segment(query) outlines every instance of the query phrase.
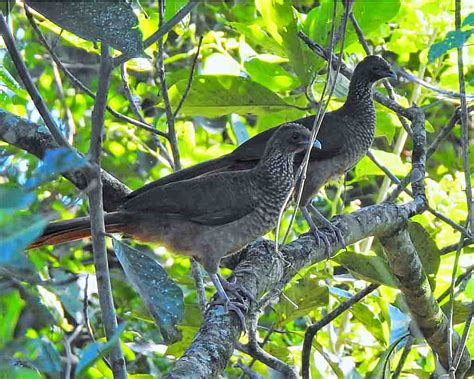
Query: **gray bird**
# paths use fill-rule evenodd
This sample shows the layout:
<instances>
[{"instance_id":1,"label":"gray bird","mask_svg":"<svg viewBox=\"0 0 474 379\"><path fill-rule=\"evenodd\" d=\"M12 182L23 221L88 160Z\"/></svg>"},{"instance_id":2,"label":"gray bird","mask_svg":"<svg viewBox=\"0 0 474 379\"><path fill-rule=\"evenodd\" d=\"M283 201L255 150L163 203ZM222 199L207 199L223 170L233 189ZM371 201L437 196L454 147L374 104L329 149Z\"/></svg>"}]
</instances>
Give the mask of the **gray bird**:
<instances>
[{"instance_id":1,"label":"gray bird","mask_svg":"<svg viewBox=\"0 0 474 379\"><path fill-rule=\"evenodd\" d=\"M139 189L131 194L116 211L105 215L106 231L110 233L123 233L137 240L158 243L175 253L191 256L201 263L210 276L223 303L244 319L238 304L231 303L223 287L232 290L232 284L225 281L217 273L220 261L223 256L235 253L257 238L269 232L276 226L279 214L294 186L294 155L308 149L310 144L310 132L302 126L294 123L288 123L279 127L268 140L261 159L253 168L246 170L214 173L206 176L175 182L160 186L148 186L147 190ZM56 244L89 237L91 233L89 216L49 224L42 235L29 248L33 248L49 244Z\"/></svg>"},{"instance_id":2,"label":"gray bird","mask_svg":"<svg viewBox=\"0 0 474 379\"><path fill-rule=\"evenodd\" d=\"M318 221L324 225L344 243L339 230L334 226L311 204L311 200L330 179L342 175L356 164L368 151L374 139L376 121L372 87L374 83L383 78L396 78L396 74L392 71L390 66L383 58L376 56L367 56L355 68L351 79L347 98L343 106L337 110L325 113L317 138L321 142L322 149L312 149L300 205L302 212L310 226L317 240L323 239L327 246L329 245L326 235L318 231L309 211L311 210ZM274 127L255 136L244 143L227 155L192 166L145 185L141 189L130 194L130 198L137 196L140 192L172 182L183 180L216 172L247 169L254 167L263 157L265 145L279 127ZM313 127L315 115L293 121L309 129ZM295 171L300 166L305 153L298 153L294 159Z\"/></svg>"}]
</instances>

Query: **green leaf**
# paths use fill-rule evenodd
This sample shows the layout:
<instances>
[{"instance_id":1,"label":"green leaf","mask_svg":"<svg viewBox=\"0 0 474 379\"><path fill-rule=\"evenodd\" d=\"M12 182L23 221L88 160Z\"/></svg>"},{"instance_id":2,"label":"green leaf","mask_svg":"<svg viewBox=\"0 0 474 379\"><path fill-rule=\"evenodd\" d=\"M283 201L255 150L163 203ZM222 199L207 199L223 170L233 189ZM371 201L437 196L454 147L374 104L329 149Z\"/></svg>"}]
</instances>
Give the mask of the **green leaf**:
<instances>
[{"instance_id":1,"label":"green leaf","mask_svg":"<svg viewBox=\"0 0 474 379\"><path fill-rule=\"evenodd\" d=\"M400 124L397 117L392 113L387 112L384 110L378 110L377 108L376 117L377 121L376 126L375 137L385 137L390 145L391 144L396 130L399 128Z\"/></svg>"},{"instance_id":2,"label":"green leaf","mask_svg":"<svg viewBox=\"0 0 474 379\"><path fill-rule=\"evenodd\" d=\"M317 307L326 306L329 300L329 292L328 288L319 284L319 280L312 272L308 272L306 275L295 283L292 283L290 287L285 292L285 296L276 307L277 314L279 314L283 323L287 323L300 317L305 316Z\"/></svg>"},{"instance_id":3,"label":"green leaf","mask_svg":"<svg viewBox=\"0 0 474 379\"><path fill-rule=\"evenodd\" d=\"M379 162L387 168L393 174L397 176L406 176L410 171L410 165L407 163L403 163L401 159L398 155L391 153L373 149L372 152L377 160ZM369 157L365 156L355 167L355 172L357 177L375 176L380 175L385 175L383 171L375 165Z\"/></svg>"},{"instance_id":4,"label":"green leaf","mask_svg":"<svg viewBox=\"0 0 474 379\"><path fill-rule=\"evenodd\" d=\"M388 349L384 350L379 359L375 368L367 375L367 379L384 379L389 377L390 371L390 359L396 348L401 341L407 337L403 336L397 340L390 345Z\"/></svg>"},{"instance_id":5,"label":"green leaf","mask_svg":"<svg viewBox=\"0 0 474 379\"><path fill-rule=\"evenodd\" d=\"M474 32L474 28L464 31L452 31L448 32L445 38L440 42L432 45L428 53L428 63L432 63L435 59L441 56L451 49L461 47Z\"/></svg>"},{"instance_id":6,"label":"green leaf","mask_svg":"<svg viewBox=\"0 0 474 379\"><path fill-rule=\"evenodd\" d=\"M35 351L35 358L32 362L35 368L42 372L51 373L57 373L61 372L61 357L52 342L44 337L35 339L31 343L31 349Z\"/></svg>"},{"instance_id":7,"label":"green leaf","mask_svg":"<svg viewBox=\"0 0 474 379\"><path fill-rule=\"evenodd\" d=\"M2 347L9 341L13 338L15 328L22 309L23 309L24 303L22 299L17 290L1 295L0 298L0 347Z\"/></svg>"},{"instance_id":8,"label":"green leaf","mask_svg":"<svg viewBox=\"0 0 474 379\"><path fill-rule=\"evenodd\" d=\"M4 86L13 93L25 99L29 98L27 91L23 89L9 72L3 65L0 65L0 92L5 92L1 87Z\"/></svg>"},{"instance_id":9,"label":"green leaf","mask_svg":"<svg viewBox=\"0 0 474 379\"><path fill-rule=\"evenodd\" d=\"M105 343L100 343L96 342L89 344L86 348L82 350L80 360L76 367L75 372L76 377L82 373L96 361L106 355L119 340L121 335L126 327L126 323L123 323L118 326L116 331L112 337Z\"/></svg>"},{"instance_id":10,"label":"green leaf","mask_svg":"<svg viewBox=\"0 0 474 379\"><path fill-rule=\"evenodd\" d=\"M63 147L52 149L47 150L40 164L34 171L31 177L25 182L25 188L32 189L47 181L53 177L63 172L85 166L87 164L87 160L79 155L73 150Z\"/></svg>"},{"instance_id":11,"label":"green leaf","mask_svg":"<svg viewBox=\"0 0 474 379\"><path fill-rule=\"evenodd\" d=\"M138 26L138 20L133 10L132 6L124 1L112 2L54 2L32 1L30 0L26 3L54 23L86 40L93 41L102 41L114 48L132 57L139 57L144 55L142 39L142 34Z\"/></svg>"},{"instance_id":12,"label":"green leaf","mask_svg":"<svg viewBox=\"0 0 474 379\"><path fill-rule=\"evenodd\" d=\"M471 24L474 24L474 12L472 13L471 13L464 19L462 23L462 27L464 27Z\"/></svg>"},{"instance_id":13,"label":"green leaf","mask_svg":"<svg viewBox=\"0 0 474 379\"><path fill-rule=\"evenodd\" d=\"M311 52L297 35L298 29L296 17L290 0L256 0L256 6L262 17L264 26L267 31L278 44L282 46L293 68L304 85L308 84L311 79L311 75L313 68L314 56Z\"/></svg>"},{"instance_id":14,"label":"green leaf","mask_svg":"<svg viewBox=\"0 0 474 379\"><path fill-rule=\"evenodd\" d=\"M422 263L424 271L428 275L435 275L439 269L440 263L440 251L434 240L423 226L416 222L410 221L408 224L408 230L411 240L414 245Z\"/></svg>"},{"instance_id":15,"label":"green leaf","mask_svg":"<svg viewBox=\"0 0 474 379\"><path fill-rule=\"evenodd\" d=\"M29 260L24 256L22 251L33 241L39 236L46 225L48 221L40 216L35 215L33 216L27 216L15 217L12 222L4 224L0 229L0 266L6 266L13 269L22 269L31 270L33 267Z\"/></svg>"},{"instance_id":16,"label":"green leaf","mask_svg":"<svg viewBox=\"0 0 474 379\"><path fill-rule=\"evenodd\" d=\"M278 64L266 61L259 57L255 57L244 62L244 67L252 80L266 87L275 92L292 90L300 85L300 81L295 77L291 75L283 68Z\"/></svg>"},{"instance_id":17,"label":"green leaf","mask_svg":"<svg viewBox=\"0 0 474 379\"><path fill-rule=\"evenodd\" d=\"M180 112L188 116L195 116L216 117L233 113L244 114L254 114L259 115L285 109L291 106L274 93L257 83L247 78L236 76L218 75L214 76L210 75L199 75L193 81L192 86ZM177 106L184 93L187 84L187 80L182 80L170 88L169 93L171 102L173 106Z\"/></svg>"},{"instance_id":18,"label":"green leaf","mask_svg":"<svg viewBox=\"0 0 474 379\"><path fill-rule=\"evenodd\" d=\"M26 209L36 198L34 193L28 192L20 188L3 185L0 185L0 216L3 212L6 214L11 214L18 210Z\"/></svg>"},{"instance_id":19,"label":"green leaf","mask_svg":"<svg viewBox=\"0 0 474 379\"><path fill-rule=\"evenodd\" d=\"M176 327L177 323L182 319L184 310L182 290L169 276L165 270L160 266L156 260L136 249L117 240L113 240L113 245L115 253L121 264L128 279L139 294L152 315L166 343L171 343L176 341L180 338L180 334Z\"/></svg>"},{"instance_id":20,"label":"green leaf","mask_svg":"<svg viewBox=\"0 0 474 379\"><path fill-rule=\"evenodd\" d=\"M339 254L332 259L349 270L357 277L374 283L383 284L394 288L398 288L398 282L392 273L386 261L378 256L369 256L347 251Z\"/></svg>"}]
</instances>

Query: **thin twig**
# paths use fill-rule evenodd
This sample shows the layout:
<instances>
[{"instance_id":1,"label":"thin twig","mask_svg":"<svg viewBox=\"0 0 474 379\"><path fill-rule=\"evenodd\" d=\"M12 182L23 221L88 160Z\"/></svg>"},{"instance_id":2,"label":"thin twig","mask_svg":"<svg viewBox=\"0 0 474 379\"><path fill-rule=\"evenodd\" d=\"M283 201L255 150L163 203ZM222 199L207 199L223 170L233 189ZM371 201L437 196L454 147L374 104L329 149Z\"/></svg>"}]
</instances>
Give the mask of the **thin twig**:
<instances>
[{"instance_id":1,"label":"thin twig","mask_svg":"<svg viewBox=\"0 0 474 379\"><path fill-rule=\"evenodd\" d=\"M460 99L461 127L461 137L462 149L463 167L465 179L465 187L468 216L467 219L468 222L467 227L470 233L469 237L474 237L474 206L471 183L471 178L469 150L469 136L468 121L467 104L466 100L463 55L463 47L461 43L457 48L458 75ZM461 32L461 0L455 0L455 25L456 31Z\"/></svg>"},{"instance_id":2,"label":"thin twig","mask_svg":"<svg viewBox=\"0 0 474 379\"><path fill-rule=\"evenodd\" d=\"M407 338L405 346L399 361L395 370L392 375L391 379L398 379L402 371L404 365L413 345L414 339L411 335L407 337Z\"/></svg>"},{"instance_id":3,"label":"thin twig","mask_svg":"<svg viewBox=\"0 0 474 379\"><path fill-rule=\"evenodd\" d=\"M310 379L310 357L313 340L317 332L347 310L379 287L379 284L372 283L364 289L342 303L316 323L309 326L306 331L303 344L302 359L302 377L305 379Z\"/></svg>"},{"instance_id":4,"label":"thin twig","mask_svg":"<svg viewBox=\"0 0 474 379\"><path fill-rule=\"evenodd\" d=\"M102 138L104 127L104 116L112 68L112 61L109 52L109 47L102 42L98 89L91 119L92 127L90 141L89 157L92 165L89 175L89 181L96 181L97 185L89 191L89 205L94 262L100 305L106 337L109 341L116 332L118 326L112 293L105 240L105 229L100 171L102 144ZM125 379L127 375L124 359L119 339L113 346L110 352L112 370L115 378Z\"/></svg>"},{"instance_id":5,"label":"thin twig","mask_svg":"<svg viewBox=\"0 0 474 379\"><path fill-rule=\"evenodd\" d=\"M160 26L158 30L144 41L144 47L145 49L161 39L162 40L165 35L172 30L174 26L184 19L200 2L199 0L191 0L182 8L169 20L165 23L160 22ZM114 59L113 67L116 67L132 58L126 54L122 54Z\"/></svg>"},{"instance_id":6,"label":"thin twig","mask_svg":"<svg viewBox=\"0 0 474 379\"><path fill-rule=\"evenodd\" d=\"M199 56L202 43L203 39L203 35L199 39L197 49L190 69L190 73L188 79L183 95L180 100L173 114L173 118L174 120L177 116L183 105L185 100L187 97L191 88L195 70Z\"/></svg>"},{"instance_id":7,"label":"thin twig","mask_svg":"<svg viewBox=\"0 0 474 379\"><path fill-rule=\"evenodd\" d=\"M418 84L419 85L439 94L443 95L444 97L453 98L457 99L463 97L466 99L474 99L474 95L465 94L461 94L454 91L451 91L436 87L429 83L409 73L401 68L397 68L397 73L409 80Z\"/></svg>"},{"instance_id":8,"label":"thin twig","mask_svg":"<svg viewBox=\"0 0 474 379\"><path fill-rule=\"evenodd\" d=\"M471 277L471 275L474 270L474 265L472 265L467 268L465 272L458 276L455 281L455 287L459 286L461 283L467 280ZM437 302L440 303L450 294L450 288L449 288L441 294L437 299Z\"/></svg>"},{"instance_id":9,"label":"thin twig","mask_svg":"<svg viewBox=\"0 0 474 379\"><path fill-rule=\"evenodd\" d=\"M121 75L123 87L125 95L129 102L131 109L133 113L138 119L141 123L146 123L146 122L139 109L136 101L132 93L129 83L128 75L126 67L126 63L121 65ZM163 159L164 157L165 162L162 162L174 169L174 163L166 148L158 137L153 139L153 141L160 152L159 159ZM154 138L157 135L153 134Z\"/></svg>"},{"instance_id":10,"label":"thin twig","mask_svg":"<svg viewBox=\"0 0 474 379\"><path fill-rule=\"evenodd\" d=\"M157 58L158 72L161 88L161 93L164 105L168 128L167 137L170 143L174 164L174 170L181 170L180 156L175 127L175 116L177 112L173 113L171 107L166 80L166 74L164 64L164 52L163 39L162 36L158 39L158 51ZM204 310L207 302L202 275L198 264L194 258L190 258L192 275L195 283L197 294L198 303L201 310ZM190 71L187 88L181 99L180 104L184 103L185 99L188 94L190 89L195 68L199 53L199 47ZM160 31L167 25L164 22L165 0L159 0L159 19ZM199 46L202 44L200 39ZM188 5L192 3L191 1Z\"/></svg>"},{"instance_id":11,"label":"thin twig","mask_svg":"<svg viewBox=\"0 0 474 379\"><path fill-rule=\"evenodd\" d=\"M458 243L450 245L444 247L440 249L440 255L444 255L449 253L453 251L456 251ZM474 239L470 238L465 238L467 239L464 239L462 247L464 247L469 246L474 244Z\"/></svg>"},{"instance_id":12,"label":"thin twig","mask_svg":"<svg viewBox=\"0 0 474 379\"><path fill-rule=\"evenodd\" d=\"M456 372L460 363L462 357L462 353L466 346L467 340L471 326L473 317L474 315L474 304L472 301L469 314L466 320L462 336L460 341L456 349L455 354L453 360L453 364L454 372Z\"/></svg>"},{"instance_id":13,"label":"thin twig","mask_svg":"<svg viewBox=\"0 0 474 379\"><path fill-rule=\"evenodd\" d=\"M25 3L24 10L25 8L25 13L33 29L36 33L41 43L47 50L51 56L51 57L61 70L69 79L74 87L78 88L89 96L94 99L95 97L94 93L84 84L67 68L54 51L53 47L51 47L40 30L36 22L27 5ZM154 128L150 125L129 117L113 109L107 105L106 110L117 119L121 120L163 137L167 138L166 134Z\"/></svg>"},{"instance_id":14,"label":"thin twig","mask_svg":"<svg viewBox=\"0 0 474 379\"><path fill-rule=\"evenodd\" d=\"M0 31L6 46L18 73L26 89L48 129L58 144L64 147L71 147L53 119L41 95L36 87L20 54L17 48L13 37L1 10L0 11Z\"/></svg>"},{"instance_id":15,"label":"thin twig","mask_svg":"<svg viewBox=\"0 0 474 379\"><path fill-rule=\"evenodd\" d=\"M437 218L444 222L450 226L454 229L462 233L465 233L466 229L451 219L437 211L428 205L426 205L426 210ZM393 183L399 185L401 182L389 169L380 162L377 159L370 150L367 155L377 167L381 169ZM403 192L407 193L410 197L414 198L414 195L412 191L405 187L402 187Z\"/></svg>"}]
</instances>

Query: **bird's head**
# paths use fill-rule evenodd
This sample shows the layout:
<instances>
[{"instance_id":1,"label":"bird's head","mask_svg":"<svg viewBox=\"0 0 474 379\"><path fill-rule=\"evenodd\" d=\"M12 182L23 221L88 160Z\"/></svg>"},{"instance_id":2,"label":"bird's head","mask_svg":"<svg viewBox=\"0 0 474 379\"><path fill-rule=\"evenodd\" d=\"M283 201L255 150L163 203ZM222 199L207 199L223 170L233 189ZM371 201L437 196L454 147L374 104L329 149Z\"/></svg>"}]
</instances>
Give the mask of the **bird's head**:
<instances>
[{"instance_id":1,"label":"bird's head","mask_svg":"<svg viewBox=\"0 0 474 379\"><path fill-rule=\"evenodd\" d=\"M305 150L309 148L311 144L311 133L308 129L301 125L296 123L288 123L279 127L270 140L269 139L268 145L272 148L276 148L282 152L287 153L297 153ZM321 148L320 141L315 140L312 146L317 148Z\"/></svg>"},{"instance_id":2,"label":"bird's head","mask_svg":"<svg viewBox=\"0 0 474 379\"><path fill-rule=\"evenodd\" d=\"M384 59L378 56L371 55L364 58L356 67L354 71L354 77L360 77L364 78L370 82L370 83L374 83L379 80L385 78L391 78L396 79L397 77L396 73L392 70L388 62Z\"/></svg>"}]
</instances>

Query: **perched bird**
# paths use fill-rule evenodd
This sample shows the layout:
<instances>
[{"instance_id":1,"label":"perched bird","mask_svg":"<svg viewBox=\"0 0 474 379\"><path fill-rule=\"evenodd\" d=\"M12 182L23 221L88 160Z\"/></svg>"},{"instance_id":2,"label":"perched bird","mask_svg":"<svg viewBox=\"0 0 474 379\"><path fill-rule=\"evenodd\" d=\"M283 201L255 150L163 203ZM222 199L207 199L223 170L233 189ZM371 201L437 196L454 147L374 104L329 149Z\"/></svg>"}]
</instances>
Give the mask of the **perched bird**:
<instances>
[{"instance_id":1,"label":"perched bird","mask_svg":"<svg viewBox=\"0 0 474 379\"><path fill-rule=\"evenodd\" d=\"M324 233L319 232L309 212L310 209L316 218L343 242L340 231L327 220L311 203L312 198L317 194L321 187L333 178L342 175L356 164L368 151L374 139L376 121L372 87L375 82L384 78L396 78L396 74L392 71L390 66L383 58L376 56L367 56L355 68L351 79L347 98L343 106L337 110L325 113L317 138L321 142L322 149L312 149L309 162L300 205L302 212L310 226L318 241L322 238L328 247L328 240ZM279 127L274 127L263 132L246 141L232 152L224 156L195 165L172 174L148 184L128 196L132 198L139 195L141 191L148 191L153 188L172 182L183 180L215 172L248 169L254 167L264 155L264 147ZM315 116L313 115L293 121L309 129L313 127ZM294 164L298 168L304 158L304 153L300 153L295 156Z\"/></svg>"},{"instance_id":2,"label":"perched bird","mask_svg":"<svg viewBox=\"0 0 474 379\"><path fill-rule=\"evenodd\" d=\"M238 305L231 303L223 287L231 290L232 285L216 274L222 257L237 252L252 241L270 231L276 226L279 214L294 186L294 155L308 149L311 141L309 130L293 122L280 126L269 138L261 158L253 168L246 170L214 173L206 176L175 182L160 186L147 186L148 190L139 189L123 202L117 211L105 214L106 231L110 233L123 233L141 241L150 242L157 242L176 253L192 256L201 263L210 276L223 303L243 318ZM29 248L33 248L49 244L57 244L89 237L91 233L89 216L49 224L42 235Z\"/></svg>"}]
</instances>

